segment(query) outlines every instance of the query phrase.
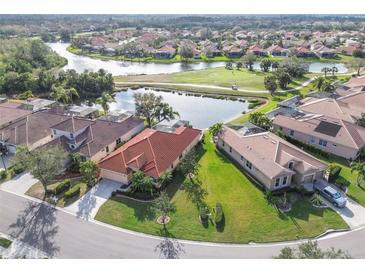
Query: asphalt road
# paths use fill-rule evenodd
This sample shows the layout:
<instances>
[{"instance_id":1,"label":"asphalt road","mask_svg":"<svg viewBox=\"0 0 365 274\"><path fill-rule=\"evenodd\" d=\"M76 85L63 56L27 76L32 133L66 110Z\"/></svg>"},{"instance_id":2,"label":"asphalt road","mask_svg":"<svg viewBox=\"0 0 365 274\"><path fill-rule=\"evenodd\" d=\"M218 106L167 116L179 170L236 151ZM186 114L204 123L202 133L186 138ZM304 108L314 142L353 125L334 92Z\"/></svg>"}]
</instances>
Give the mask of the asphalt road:
<instances>
[{"instance_id":1,"label":"asphalt road","mask_svg":"<svg viewBox=\"0 0 365 274\"><path fill-rule=\"evenodd\" d=\"M38 203L16 195L0 190L0 231L15 237L34 247L46 252L52 257L63 258L269 258L278 253L280 249L286 245L293 245L297 243L246 245L236 245L214 244L175 240L165 237L153 237L114 228L94 222L85 221L65 212L58 210L47 205ZM352 257L365 258L365 229L329 236L318 241L322 248L334 247L348 250Z\"/></svg>"}]
</instances>

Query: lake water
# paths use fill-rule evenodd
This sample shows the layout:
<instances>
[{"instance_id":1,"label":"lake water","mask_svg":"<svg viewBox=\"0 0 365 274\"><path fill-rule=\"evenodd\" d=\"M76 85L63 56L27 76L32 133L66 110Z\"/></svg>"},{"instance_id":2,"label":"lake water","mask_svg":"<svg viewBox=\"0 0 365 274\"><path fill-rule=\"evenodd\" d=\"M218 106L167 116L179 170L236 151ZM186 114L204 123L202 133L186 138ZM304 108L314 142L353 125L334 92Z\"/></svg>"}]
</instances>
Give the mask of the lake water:
<instances>
[{"instance_id":1,"label":"lake water","mask_svg":"<svg viewBox=\"0 0 365 274\"><path fill-rule=\"evenodd\" d=\"M194 63L174 63L166 64L134 62L123 61L107 60L96 59L85 56L77 55L71 53L67 51L68 43L47 43L47 45L60 55L64 57L68 60L68 64L63 69L73 69L80 73L85 71L83 70L96 71L102 68L114 75L122 75L145 74L150 74L171 73L192 70L220 67L226 64L223 62L214 62L208 63L204 62Z\"/></svg>"},{"instance_id":2,"label":"lake water","mask_svg":"<svg viewBox=\"0 0 365 274\"><path fill-rule=\"evenodd\" d=\"M241 102L237 101L216 99L204 97L188 96L184 94L180 95L177 93L152 91L163 97L163 100L173 107L173 109L179 113L181 119L190 121L190 124L199 129L204 129L218 122L226 122L231 120L239 115L244 111L248 111L248 102ZM126 110L130 110L134 111L135 109L133 94L139 92L143 93L150 92L152 90L142 88L141 89L133 90L129 89L125 92L117 92L115 97L116 102L110 104L110 109L113 110L119 109Z\"/></svg>"},{"instance_id":3,"label":"lake water","mask_svg":"<svg viewBox=\"0 0 365 274\"><path fill-rule=\"evenodd\" d=\"M96 71L102 68L115 75L149 74L171 73L192 70L197 70L209 68L221 67L225 65L225 62L214 62L208 63L204 62L194 63L173 63L167 64L147 63L143 63L123 61L106 60L96 59L85 56L76 55L67 51L68 43L48 43L47 45L49 46L60 55L68 59L68 63L63 69L73 69L80 73L85 70ZM329 63L313 62L309 64L309 72L318 73L325 67L331 67L336 66L340 73L346 73L348 68L342 63ZM255 61L254 69L260 70L260 63Z\"/></svg>"}]
</instances>

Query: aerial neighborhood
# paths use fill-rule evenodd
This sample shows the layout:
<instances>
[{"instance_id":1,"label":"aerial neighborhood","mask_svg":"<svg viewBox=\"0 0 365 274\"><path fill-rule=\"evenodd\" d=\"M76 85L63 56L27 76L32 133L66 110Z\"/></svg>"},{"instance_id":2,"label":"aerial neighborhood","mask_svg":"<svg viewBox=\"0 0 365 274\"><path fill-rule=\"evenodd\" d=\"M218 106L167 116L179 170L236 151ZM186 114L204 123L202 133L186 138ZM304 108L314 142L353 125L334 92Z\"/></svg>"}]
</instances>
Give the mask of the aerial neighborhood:
<instances>
[{"instance_id":1,"label":"aerial neighborhood","mask_svg":"<svg viewBox=\"0 0 365 274\"><path fill-rule=\"evenodd\" d=\"M194 257L193 250L203 257L209 257L226 244L243 244L248 251L257 243L287 242L307 248L318 248L316 240L332 232L338 237L326 238L333 248L319 253L321 258L351 258L346 249L354 246L340 238L358 234L365 224L365 22L361 17L325 16L243 16L131 15L95 16L85 15L23 16L21 21L11 16L0 16L0 258L81 258L188 257ZM283 246L277 258L295 257L297 253ZM179 239L190 248L185 256ZM354 257L365 254L356 246ZM270 245L271 251L278 252L277 245ZM269 246L264 244L256 247L261 251ZM199 254L200 250L208 250L208 254ZM265 252L254 256L267 257Z\"/></svg>"}]
</instances>

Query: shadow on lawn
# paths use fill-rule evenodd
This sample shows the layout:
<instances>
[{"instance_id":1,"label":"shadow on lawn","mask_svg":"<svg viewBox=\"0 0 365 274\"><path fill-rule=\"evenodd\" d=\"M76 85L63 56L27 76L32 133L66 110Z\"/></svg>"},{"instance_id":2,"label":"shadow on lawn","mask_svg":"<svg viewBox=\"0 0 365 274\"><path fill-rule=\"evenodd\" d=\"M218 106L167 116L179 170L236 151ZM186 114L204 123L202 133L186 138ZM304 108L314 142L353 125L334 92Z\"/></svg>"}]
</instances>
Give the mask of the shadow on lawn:
<instances>
[{"instance_id":1,"label":"shadow on lawn","mask_svg":"<svg viewBox=\"0 0 365 274\"><path fill-rule=\"evenodd\" d=\"M17 218L16 222L9 226L10 234L11 236L16 238L35 248L39 249L47 253L51 257L55 256L59 251L59 247L55 245L55 241L54 238L58 232L58 225L56 225L56 209L53 207L48 205L31 202L27 202L26 207Z\"/></svg>"},{"instance_id":2,"label":"shadow on lawn","mask_svg":"<svg viewBox=\"0 0 365 274\"><path fill-rule=\"evenodd\" d=\"M134 215L137 219L138 221L142 222L154 220L156 218L156 214L152 203L150 202L141 202L132 200L128 198L122 197L112 197L109 199L120 203L122 203L133 210L134 211Z\"/></svg>"},{"instance_id":3,"label":"shadow on lawn","mask_svg":"<svg viewBox=\"0 0 365 274\"><path fill-rule=\"evenodd\" d=\"M155 252L159 252L159 256L160 258L171 259L176 259L180 258L180 255L185 253L183 246L179 241L175 239L173 234L172 234L165 228L164 228L160 230L159 235L159 236L163 237L163 239L155 248Z\"/></svg>"}]
</instances>

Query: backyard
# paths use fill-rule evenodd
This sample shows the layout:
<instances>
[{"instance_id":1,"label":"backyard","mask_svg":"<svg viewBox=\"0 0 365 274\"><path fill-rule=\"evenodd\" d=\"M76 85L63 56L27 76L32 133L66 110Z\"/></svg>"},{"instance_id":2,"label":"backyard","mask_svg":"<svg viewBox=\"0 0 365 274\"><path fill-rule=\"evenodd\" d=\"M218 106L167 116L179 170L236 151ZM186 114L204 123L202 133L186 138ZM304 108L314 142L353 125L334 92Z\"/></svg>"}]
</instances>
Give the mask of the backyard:
<instances>
[{"instance_id":1,"label":"backyard","mask_svg":"<svg viewBox=\"0 0 365 274\"><path fill-rule=\"evenodd\" d=\"M314 208L308 201L299 199L295 202L291 211L285 214L279 213L275 208L268 204L263 192L256 187L244 173L239 169L224 155L216 149L208 134L205 138L205 144L200 149L201 156L199 172L197 178L202 182L202 186L208 193L205 200L210 207L214 207L217 202L222 203L224 215L224 225L218 230L210 223L205 227L200 223L198 209L187 197L186 193L181 187L182 177L176 176L168 191L176 207L176 211L171 214L171 220L166 227L170 236L182 239L219 242L245 243L252 242L268 242L313 237L329 229L347 228L347 226L340 216L330 209L322 209ZM102 206L96 216L97 220L124 228L155 235L162 235L166 233L156 221L156 216L151 203L142 203L122 197L113 197Z\"/></svg>"}]
</instances>

